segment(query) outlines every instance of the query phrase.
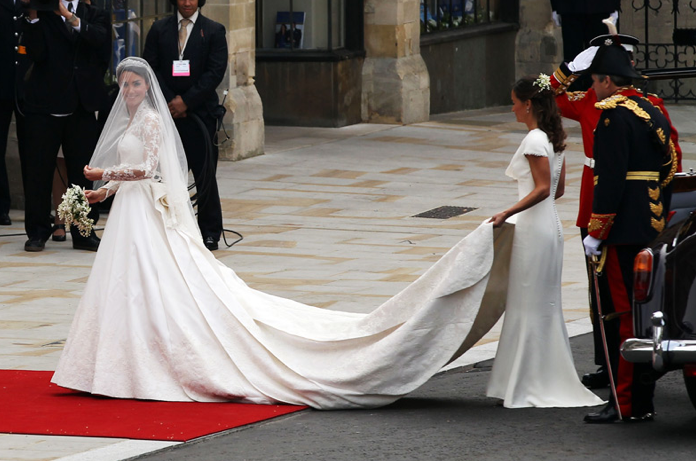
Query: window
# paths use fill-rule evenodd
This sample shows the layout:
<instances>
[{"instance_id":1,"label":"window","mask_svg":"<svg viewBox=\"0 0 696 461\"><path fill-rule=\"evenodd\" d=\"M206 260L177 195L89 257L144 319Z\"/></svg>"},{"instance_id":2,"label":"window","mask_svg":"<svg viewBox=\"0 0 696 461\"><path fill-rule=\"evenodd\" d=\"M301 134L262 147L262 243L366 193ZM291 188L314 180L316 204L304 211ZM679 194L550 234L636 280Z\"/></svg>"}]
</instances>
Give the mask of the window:
<instances>
[{"instance_id":1,"label":"window","mask_svg":"<svg viewBox=\"0 0 696 461\"><path fill-rule=\"evenodd\" d=\"M257 0L256 40L258 49L282 52L292 52L304 50L319 50L330 51L346 47L346 29L347 1L354 4L363 3L353 0Z\"/></svg>"},{"instance_id":2,"label":"window","mask_svg":"<svg viewBox=\"0 0 696 461\"><path fill-rule=\"evenodd\" d=\"M421 35L462 28L473 25L495 23L505 19L502 4L504 0L421 0L420 9Z\"/></svg>"},{"instance_id":3,"label":"window","mask_svg":"<svg viewBox=\"0 0 696 461\"><path fill-rule=\"evenodd\" d=\"M111 65L107 74L107 81L112 81L116 66L120 61L129 56L141 56L147 34L152 24L157 20L173 13L174 9L169 0L92 0L91 4L111 12L112 18L113 39Z\"/></svg>"}]
</instances>

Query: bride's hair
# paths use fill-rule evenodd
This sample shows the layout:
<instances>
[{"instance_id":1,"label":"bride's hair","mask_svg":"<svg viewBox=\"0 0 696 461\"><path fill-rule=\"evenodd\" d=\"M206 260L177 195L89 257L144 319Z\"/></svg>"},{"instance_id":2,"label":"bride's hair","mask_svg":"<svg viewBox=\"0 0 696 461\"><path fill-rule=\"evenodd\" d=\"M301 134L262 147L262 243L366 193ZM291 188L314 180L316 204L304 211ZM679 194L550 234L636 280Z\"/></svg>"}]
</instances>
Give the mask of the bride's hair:
<instances>
[{"instance_id":1,"label":"bride's hair","mask_svg":"<svg viewBox=\"0 0 696 461\"><path fill-rule=\"evenodd\" d=\"M537 122L538 128L545 132L553 146L555 152L562 152L566 147L564 142L567 136L563 128L560 113L555 101L555 94L552 88L543 84L539 84L540 77L536 76L526 76L517 81L514 85L512 90L517 98L522 102L531 101L532 112L536 118Z\"/></svg>"},{"instance_id":2,"label":"bride's hair","mask_svg":"<svg viewBox=\"0 0 696 461\"><path fill-rule=\"evenodd\" d=\"M148 85L151 84L148 73L147 69L138 63L138 64L131 62L124 62L117 67L116 73L117 81L120 81L121 75L125 72L130 72L134 73L143 78Z\"/></svg>"}]
</instances>

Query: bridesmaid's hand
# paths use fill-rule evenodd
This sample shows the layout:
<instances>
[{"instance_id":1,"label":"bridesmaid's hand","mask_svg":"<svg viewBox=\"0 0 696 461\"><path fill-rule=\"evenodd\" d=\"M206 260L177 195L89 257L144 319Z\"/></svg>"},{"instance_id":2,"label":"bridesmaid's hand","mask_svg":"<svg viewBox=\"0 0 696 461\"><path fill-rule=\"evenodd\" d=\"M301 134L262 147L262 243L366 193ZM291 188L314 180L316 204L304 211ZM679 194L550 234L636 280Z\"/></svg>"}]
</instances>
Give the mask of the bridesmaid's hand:
<instances>
[{"instance_id":1,"label":"bridesmaid's hand","mask_svg":"<svg viewBox=\"0 0 696 461\"><path fill-rule=\"evenodd\" d=\"M494 215L488 222L492 222L494 228L500 227L506 220L509 216L508 216L507 212L503 211Z\"/></svg>"},{"instance_id":2,"label":"bridesmaid's hand","mask_svg":"<svg viewBox=\"0 0 696 461\"><path fill-rule=\"evenodd\" d=\"M91 204L103 201L106 197L107 193L106 189L101 188L97 190L86 190L85 195L90 205Z\"/></svg>"},{"instance_id":3,"label":"bridesmaid's hand","mask_svg":"<svg viewBox=\"0 0 696 461\"><path fill-rule=\"evenodd\" d=\"M84 174L87 179L91 181L102 180L103 176L104 170L100 168L93 168L88 165L87 164L84 168Z\"/></svg>"}]
</instances>

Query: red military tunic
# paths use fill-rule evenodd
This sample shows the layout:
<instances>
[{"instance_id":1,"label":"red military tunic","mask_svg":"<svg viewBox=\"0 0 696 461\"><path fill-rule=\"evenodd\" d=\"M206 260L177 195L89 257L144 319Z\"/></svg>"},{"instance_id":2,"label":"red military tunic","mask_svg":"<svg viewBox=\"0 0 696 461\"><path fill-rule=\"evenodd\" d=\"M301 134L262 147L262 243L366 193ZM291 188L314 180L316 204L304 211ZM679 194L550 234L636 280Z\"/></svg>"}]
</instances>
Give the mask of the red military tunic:
<instances>
[{"instance_id":1,"label":"red military tunic","mask_svg":"<svg viewBox=\"0 0 696 461\"><path fill-rule=\"evenodd\" d=\"M562 116L580 122L585 156L585 165L583 169L579 202L579 210L576 225L581 228L588 228L592 210L594 183L594 175L592 166L594 142L594 132L602 111L594 107L598 100L593 89L579 92L566 92L567 87L578 77L569 71L567 65L562 64L551 77L551 84L556 92L556 102L561 112ZM669 122L671 132L670 137L676 149L678 161L677 171L682 171L681 166L682 153L678 141L678 134L671 121L662 99L652 94L648 94L647 99L663 113ZM619 89L619 94L629 97L634 96L644 97L642 93L633 87Z\"/></svg>"}]
</instances>

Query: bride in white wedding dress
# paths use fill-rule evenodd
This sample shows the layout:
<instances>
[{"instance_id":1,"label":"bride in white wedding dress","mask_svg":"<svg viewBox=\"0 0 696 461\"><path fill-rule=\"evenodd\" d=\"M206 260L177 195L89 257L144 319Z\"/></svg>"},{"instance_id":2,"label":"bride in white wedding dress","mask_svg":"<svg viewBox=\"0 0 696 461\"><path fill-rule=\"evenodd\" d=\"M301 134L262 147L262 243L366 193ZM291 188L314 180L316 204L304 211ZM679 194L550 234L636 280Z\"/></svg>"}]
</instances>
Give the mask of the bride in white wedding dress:
<instances>
[{"instance_id":1,"label":"bride in white wedding dress","mask_svg":"<svg viewBox=\"0 0 696 461\"><path fill-rule=\"evenodd\" d=\"M494 233L493 223L485 223L471 233L411 285L367 315L319 309L254 290L204 248L186 189L187 167L181 143L154 74L144 60L127 57L116 69L121 91L86 173L87 179L109 181L87 195L91 204L116 194L91 273L52 381L61 386L113 397L176 401L228 401L302 404L322 409L377 407L386 405L414 390L479 340L501 316L505 298L504 288L509 254L509 229Z\"/></svg>"}]
</instances>

